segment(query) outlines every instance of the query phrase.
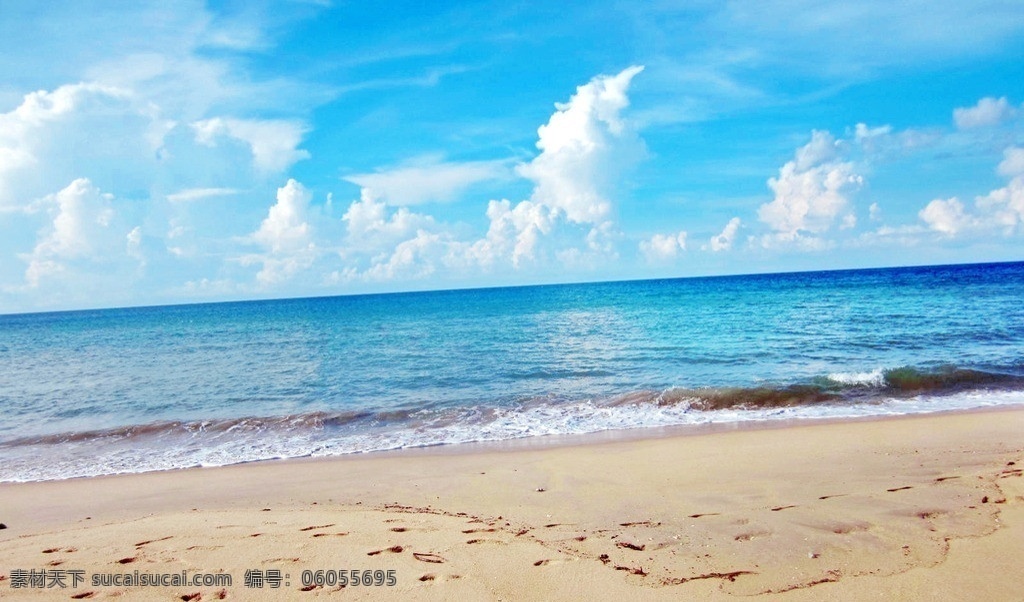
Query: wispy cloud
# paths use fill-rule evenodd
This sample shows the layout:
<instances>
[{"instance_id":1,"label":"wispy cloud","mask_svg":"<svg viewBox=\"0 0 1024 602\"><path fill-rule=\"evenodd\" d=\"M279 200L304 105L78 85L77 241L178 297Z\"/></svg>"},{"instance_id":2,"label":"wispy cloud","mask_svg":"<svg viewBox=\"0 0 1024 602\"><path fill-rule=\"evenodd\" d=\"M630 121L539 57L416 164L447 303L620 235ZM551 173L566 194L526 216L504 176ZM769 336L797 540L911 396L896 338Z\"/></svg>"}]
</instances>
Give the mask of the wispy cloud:
<instances>
[{"instance_id":1,"label":"wispy cloud","mask_svg":"<svg viewBox=\"0 0 1024 602\"><path fill-rule=\"evenodd\" d=\"M241 191L233 188L193 188L182 190L176 193L168 194L167 199L173 203L179 203L190 202L215 197L236 195Z\"/></svg>"},{"instance_id":2,"label":"wispy cloud","mask_svg":"<svg viewBox=\"0 0 1024 602\"><path fill-rule=\"evenodd\" d=\"M366 189L373 197L395 206L416 205L431 202L450 202L456 200L468 189L478 183L497 180L506 180L512 177L510 162L506 160L455 162L446 162L431 155L395 167L367 173L349 175L343 179Z\"/></svg>"}]
</instances>

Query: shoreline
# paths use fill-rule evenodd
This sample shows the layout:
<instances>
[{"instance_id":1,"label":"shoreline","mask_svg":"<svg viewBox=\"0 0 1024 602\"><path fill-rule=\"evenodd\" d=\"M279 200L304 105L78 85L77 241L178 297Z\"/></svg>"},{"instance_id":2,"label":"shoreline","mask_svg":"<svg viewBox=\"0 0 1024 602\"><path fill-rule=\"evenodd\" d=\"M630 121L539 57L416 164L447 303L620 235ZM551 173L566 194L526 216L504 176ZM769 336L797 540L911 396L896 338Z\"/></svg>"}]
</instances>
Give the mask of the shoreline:
<instances>
[{"instance_id":1,"label":"shoreline","mask_svg":"<svg viewBox=\"0 0 1024 602\"><path fill-rule=\"evenodd\" d=\"M422 455L453 455L557 449L614 443L702 436L738 432L789 429L822 425L913 419L936 416L1024 410L1024 402L1017 403L897 414L883 414L842 417L827 416L817 417L793 417L728 421L643 427L613 428L594 432L527 436L509 439L473 441L415 446L401 448L332 454L256 459L225 464L127 472L29 481L0 481L0 491L4 486L125 477L152 474L171 474L187 471L213 470L254 465L291 463L324 462L350 459L389 457L418 457Z\"/></svg>"},{"instance_id":2,"label":"shoreline","mask_svg":"<svg viewBox=\"0 0 1024 602\"><path fill-rule=\"evenodd\" d=\"M397 589L364 590L371 597L513 597L521 586L529 599L568 595L570 581L603 598L610 594L671 599L683 596L783 595L788 599L814 599L829 590L845 599L869 598L869 592L925 597L926 587L974 582L950 568L963 561L986 580L990 600L1007 597L1014 573L995 574L1024 553L1024 480L1020 477L1024 407L779 424L707 432L628 438L512 449L492 443L424 448L333 457L254 462L229 466L0 485L0 548L15 568L40 569L50 562L91 571L187 569L231 573L239 583L245 569L280 565L289 570L331 569L358 560L356 568L398 570ZM126 589L134 594L169 600L169 588ZM437 554L445 560L435 565L417 559L412 553ZM236 597L249 594L237 583L227 592ZM99 588L96 595L114 594L117 588ZM286 594L301 594L296 582Z\"/></svg>"}]
</instances>

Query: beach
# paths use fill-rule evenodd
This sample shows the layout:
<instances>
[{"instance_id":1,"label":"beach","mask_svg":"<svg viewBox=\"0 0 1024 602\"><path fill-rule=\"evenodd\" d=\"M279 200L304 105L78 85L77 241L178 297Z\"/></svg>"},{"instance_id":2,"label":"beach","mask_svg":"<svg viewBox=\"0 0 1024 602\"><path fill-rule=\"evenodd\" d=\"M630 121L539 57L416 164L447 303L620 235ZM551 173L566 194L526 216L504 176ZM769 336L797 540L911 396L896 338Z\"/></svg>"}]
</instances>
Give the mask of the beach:
<instances>
[{"instance_id":1,"label":"beach","mask_svg":"<svg viewBox=\"0 0 1024 602\"><path fill-rule=\"evenodd\" d=\"M228 466L41 482L0 484L0 557L4 558L2 595L38 599L305 599L328 596L380 599L733 599L751 596L772 600L962 599L1019 600L1024 593L1018 570L1024 555L1024 408L834 422L804 421L714 432L670 431L646 438L590 437L556 444L447 446L402 452L263 462ZM230 574L232 585L139 587L92 584L98 574L182 574ZM77 587L13 587L30 570L84 575ZM393 572L395 585L338 585L338 575L361 571Z\"/></svg>"}]
</instances>

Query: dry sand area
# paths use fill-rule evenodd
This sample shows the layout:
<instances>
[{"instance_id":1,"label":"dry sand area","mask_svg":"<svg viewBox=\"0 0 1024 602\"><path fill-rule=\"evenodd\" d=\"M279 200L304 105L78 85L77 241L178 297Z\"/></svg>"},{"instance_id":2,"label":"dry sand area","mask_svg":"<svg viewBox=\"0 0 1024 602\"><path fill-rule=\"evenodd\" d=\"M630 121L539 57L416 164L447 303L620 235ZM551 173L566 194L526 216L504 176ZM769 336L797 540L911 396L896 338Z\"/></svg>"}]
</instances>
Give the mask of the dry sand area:
<instances>
[{"instance_id":1,"label":"dry sand area","mask_svg":"<svg viewBox=\"0 0 1024 602\"><path fill-rule=\"evenodd\" d=\"M1024 410L1016 409L733 431L632 440L597 440L566 446L477 446L321 460L269 462L221 468L0 486L0 519L1 597L15 599L275 600L280 599L546 600L557 599L670 600L690 599L843 600L1024 600ZM229 573L234 581L229 587L93 587L89 582L67 589L11 589L14 569L74 569L92 573ZM303 570L395 570L395 586L302 587ZM245 588L242 577L247 569L280 570L286 581L278 588Z\"/></svg>"}]
</instances>

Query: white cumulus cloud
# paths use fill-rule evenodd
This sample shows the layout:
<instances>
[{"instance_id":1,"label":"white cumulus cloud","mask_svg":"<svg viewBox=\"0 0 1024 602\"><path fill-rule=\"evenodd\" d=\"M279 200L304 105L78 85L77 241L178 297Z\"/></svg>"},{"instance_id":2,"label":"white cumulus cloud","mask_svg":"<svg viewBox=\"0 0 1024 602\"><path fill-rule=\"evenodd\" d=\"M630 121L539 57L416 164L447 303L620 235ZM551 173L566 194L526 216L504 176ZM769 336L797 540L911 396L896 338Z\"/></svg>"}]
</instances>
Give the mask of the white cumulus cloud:
<instances>
[{"instance_id":1,"label":"white cumulus cloud","mask_svg":"<svg viewBox=\"0 0 1024 602\"><path fill-rule=\"evenodd\" d=\"M971 230L984 235L994 231L1009 235L1024 230L1024 148L1011 147L1004 150L1004 158L997 168L999 173L1010 178L1006 186L991 191L987 194L976 197L973 210L969 211L958 199L934 200L919 212L919 217L933 230L952 237Z\"/></svg>"},{"instance_id":2,"label":"white cumulus cloud","mask_svg":"<svg viewBox=\"0 0 1024 602\"><path fill-rule=\"evenodd\" d=\"M1024 148L1018 147L1010 147L1004 151L1004 159L998 166L999 173L1011 178L1006 186L992 191L988 194L976 199L976 203L980 211L987 215L989 221L1008 232L1013 232L1024 228Z\"/></svg>"},{"instance_id":3,"label":"white cumulus cloud","mask_svg":"<svg viewBox=\"0 0 1024 602\"><path fill-rule=\"evenodd\" d=\"M931 229L944 234L955 235L971 225L973 220L965 213L963 203L954 197L946 200L940 199L933 200L923 209L919 212L919 216Z\"/></svg>"},{"instance_id":4,"label":"white cumulus cloud","mask_svg":"<svg viewBox=\"0 0 1024 602\"><path fill-rule=\"evenodd\" d=\"M1000 163L998 167L998 173L1005 176L1012 178L1024 175L1024 148L1020 147L1011 147L1004 150L1004 158Z\"/></svg>"},{"instance_id":5,"label":"white cumulus cloud","mask_svg":"<svg viewBox=\"0 0 1024 602\"><path fill-rule=\"evenodd\" d=\"M788 162L780 169L779 176L768 179L768 185L775 194L774 200L761 206L758 213L760 220L772 228L775 241L795 240L808 235L819 235L829 230L841 215L846 218L845 225L849 225L850 205L849 194L863 184L863 177L855 172L854 163L842 160L839 150L840 144L829 132L813 131L811 142L797 150L794 160Z\"/></svg>"},{"instance_id":6,"label":"white cumulus cloud","mask_svg":"<svg viewBox=\"0 0 1024 602\"><path fill-rule=\"evenodd\" d=\"M62 86L52 91L41 90L25 95L21 104L11 111L0 115L0 210L22 209L33 201L51 192L56 186L83 177L128 187L143 183L155 159L155 153L170 125L148 106L138 103L130 91L96 84L83 83ZM119 177L111 177L115 170Z\"/></svg>"},{"instance_id":7,"label":"white cumulus cloud","mask_svg":"<svg viewBox=\"0 0 1024 602\"><path fill-rule=\"evenodd\" d=\"M216 117L192 123L196 142L214 148L222 137L232 138L244 142L250 147L254 164L259 171L273 173L282 172L300 160L309 158L310 154L306 151L298 148L307 129L297 121L279 120L240 119Z\"/></svg>"},{"instance_id":8,"label":"white cumulus cloud","mask_svg":"<svg viewBox=\"0 0 1024 602\"><path fill-rule=\"evenodd\" d=\"M42 198L33 205L32 211L45 210L51 219L39 233L36 244L31 252L20 256L26 262L25 283L30 290L45 287L54 292L62 292L73 297L85 296L109 284L106 280L134 259L140 259L138 244L142 241L138 227L130 230L121 223L113 206L114 195L103 192L87 179L76 179L59 192Z\"/></svg>"},{"instance_id":9,"label":"white cumulus cloud","mask_svg":"<svg viewBox=\"0 0 1024 602\"><path fill-rule=\"evenodd\" d=\"M715 252L726 251L731 249L741 223L740 218L734 216L726 225L721 233L712 237L709 243L711 251Z\"/></svg>"},{"instance_id":10,"label":"white cumulus cloud","mask_svg":"<svg viewBox=\"0 0 1024 602\"><path fill-rule=\"evenodd\" d=\"M398 278L417 279L429 276L435 272L439 262L449 250L449 242L439 234L419 230L415 236L398 244L390 255L378 257L371 267L363 274L363 278L369 280L386 281Z\"/></svg>"},{"instance_id":11,"label":"white cumulus cloud","mask_svg":"<svg viewBox=\"0 0 1024 602\"><path fill-rule=\"evenodd\" d=\"M311 243L311 227L306 221L306 214L311 197L310 193L294 179L289 179L285 186L278 189L276 198L277 202L270 208L267 216L253 235L253 239L266 247L272 252L291 251L308 247Z\"/></svg>"},{"instance_id":12,"label":"white cumulus cloud","mask_svg":"<svg viewBox=\"0 0 1024 602\"><path fill-rule=\"evenodd\" d=\"M674 259L678 256L680 251L686 251L687 232L681 231L676 234L655 234L650 239L644 240L639 243L639 250L649 262L660 262Z\"/></svg>"},{"instance_id":13,"label":"white cumulus cloud","mask_svg":"<svg viewBox=\"0 0 1024 602\"><path fill-rule=\"evenodd\" d=\"M626 93L632 79L644 69L640 66L632 66L613 76L598 76L579 88L567 103L556 104L556 110L547 123L539 128L537 146L541 153L530 162L517 167L518 174L536 183L530 200L562 211L570 222L600 224L612 210L612 201L607 196L616 189L620 175L643 154L643 146L620 114L630 104Z\"/></svg>"},{"instance_id":14,"label":"white cumulus cloud","mask_svg":"<svg viewBox=\"0 0 1024 602\"><path fill-rule=\"evenodd\" d=\"M954 109L953 114L954 122L959 129L969 129L996 125L1015 116L1017 111L1011 106L1006 97L997 98L986 97L979 100L977 104L971 107L963 107Z\"/></svg>"},{"instance_id":15,"label":"white cumulus cloud","mask_svg":"<svg viewBox=\"0 0 1024 602\"><path fill-rule=\"evenodd\" d=\"M311 195L301 184L293 179L289 179L285 186L278 189L275 203L269 210L259 229L251 235L251 240L264 247L266 253L242 257L243 266L258 263L263 266L257 275L258 282L265 286L274 285L289 279L297 272L310 266L315 259L316 248L313 238L313 228L307 220L307 216Z\"/></svg>"},{"instance_id":16,"label":"white cumulus cloud","mask_svg":"<svg viewBox=\"0 0 1024 602\"><path fill-rule=\"evenodd\" d=\"M371 190L363 188L360 199L352 202L341 220L346 222L349 245L363 249L375 249L382 245L394 244L395 240L403 240L421 229L431 229L435 224L432 217L410 211L403 207L390 211L385 203L377 198Z\"/></svg>"},{"instance_id":17,"label":"white cumulus cloud","mask_svg":"<svg viewBox=\"0 0 1024 602\"><path fill-rule=\"evenodd\" d=\"M500 201L493 200L489 202L487 212L490 223L486 236L469 247L468 254L483 266L489 266L503 258L510 258L513 267L518 268L526 262L535 258L535 252L539 239L552 231L557 215L552 209L542 204L529 201L522 201L513 207L509 201L504 199Z\"/></svg>"}]
</instances>

